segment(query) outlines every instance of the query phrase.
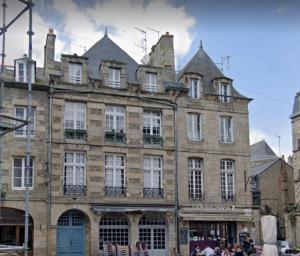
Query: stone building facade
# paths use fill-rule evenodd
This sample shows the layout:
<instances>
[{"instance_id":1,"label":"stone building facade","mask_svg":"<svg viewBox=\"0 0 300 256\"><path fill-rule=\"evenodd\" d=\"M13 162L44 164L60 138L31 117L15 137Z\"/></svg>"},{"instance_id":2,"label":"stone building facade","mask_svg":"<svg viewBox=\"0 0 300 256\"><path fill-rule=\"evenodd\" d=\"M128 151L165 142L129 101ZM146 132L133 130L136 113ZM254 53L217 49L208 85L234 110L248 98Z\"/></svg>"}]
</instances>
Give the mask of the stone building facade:
<instances>
[{"instance_id":1,"label":"stone building facade","mask_svg":"<svg viewBox=\"0 0 300 256\"><path fill-rule=\"evenodd\" d=\"M246 172L250 166L248 114L248 104L250 100L236 91L230 78L225 77L201 47L179 74L175 75L173 36L166 32L153 47L147 63L139 65L106 35L87 51L83 56L62 54L60 62L54 60L55 50L55 35L51 29L46 38L44 68L35 68L35 83L33 87L34 127L35 132L32 141L33 173L33 188L30 193L31 199L30 212L32 219L32 245L35 255L61 255L65 253L83 255L99 255L107 242L115 242L121 245L134 244L138 241L145 243L152 255L172 255L179 251L183 255L188 255L195 244L199 245L238 242L240 233L246 231L255 233L250 191L246 181ZM20 169L13 159L24 155L24 139L10 134L4 142L8 149L5 153L3 171L3 185L7 194L1 208L12 209L23 209L23 191L12 189L13 175ZM25 105L26 82L18 61L16 61L16 72L8 72L5 92L7 96L5 102L7 112L15 116L17 107Z\"/></svg>"}]
</instances>

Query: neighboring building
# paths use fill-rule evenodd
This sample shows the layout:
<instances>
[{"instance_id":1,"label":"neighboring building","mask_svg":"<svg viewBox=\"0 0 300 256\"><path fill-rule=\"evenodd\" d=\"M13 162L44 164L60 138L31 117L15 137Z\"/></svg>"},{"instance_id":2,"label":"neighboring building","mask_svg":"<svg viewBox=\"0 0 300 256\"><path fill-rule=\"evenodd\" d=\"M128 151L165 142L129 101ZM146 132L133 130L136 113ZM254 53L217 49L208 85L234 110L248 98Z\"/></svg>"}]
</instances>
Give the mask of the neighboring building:
<instances>
[{"instance_id":1,"label":"neighboring building","mask_svg":"<svg viewBox=\"0 0 300 256\"><path fill-rule=\"evenodd\" d=\"M248 108L249 99L238 93L234 88L231 79L225 77L201 48L179 74L175 77L173 36L166 32L152 48L148 63L139 65L106 35L86 52L83 56L62 54L60 62L55 61L55 35L51 29L47 36L44 54L45 58L43 69L35 68L33 89L34 129L32 141L32 183L30 211L32 219L31 230L34 255L73 255L99 255L105 242L115 242L121 245L134 244L138 241L145 242L152 255L173 255L179 247L182 255L188 255L195 243L216 245L219 241L238 242L239 232L250 231L255 235L250 189L246 183L246 172L250 167ZM13 210L15 216L23 216L17 209L24 209L24 139L20 130L5 137L4 144L9 149L5 152L2 173L3 190L8 193L1 205L8 217ZM16 61L15 72L8 72L5 87L5 108L13 117L26 118L26 89L27 63L23 58ZM5 232L15 237L22 232L22 227ZM23 224L15 223L15 227Z\"/></svg>"},{"instance_id":2,"label":"neighboring building","mask_svg":"<svg viewBox=\"0 0 300 256\"><path fill-rule=\"evenodd\" d=\"M293 212L295 200L294 187L294 176L293 169L284 159L277 156L266 142L263 140L250 146L251 152L251 168L248 174L251 178L253 206L259 209L261 215L270 214L277 216L277 236L279 240L288 240L294 243L295 239L295 229L290 217Z\"/></svg>"},{"instance_id":3,"label":"neighboring building","mask_svg":"<svg viewBox=\"0 0 300 256\"><path fill-rule=\"evenodd\" d=\"M298 92L295 97L294 102L293 112L290 117L291 118L292 130L292 135L293 153L293 157L292 161L294 169L295 193L295 204L296 202L295 212L293 218L295 226L296 234L296 241L297 245L300 245L300 93Z\"/></svg>"}]
</instances>

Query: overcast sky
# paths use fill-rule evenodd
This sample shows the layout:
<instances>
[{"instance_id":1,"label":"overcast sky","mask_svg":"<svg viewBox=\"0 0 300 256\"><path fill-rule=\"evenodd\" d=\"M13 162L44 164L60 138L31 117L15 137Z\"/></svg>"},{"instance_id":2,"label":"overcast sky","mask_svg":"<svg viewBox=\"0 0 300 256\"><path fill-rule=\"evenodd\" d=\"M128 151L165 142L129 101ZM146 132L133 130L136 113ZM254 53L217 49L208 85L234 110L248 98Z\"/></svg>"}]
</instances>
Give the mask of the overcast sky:
<instances>
[{"instance_id":1,"label":"overcast sky","mask_svg":"<svg viewBox=\"0 0 300 256\"><path fill-rule=\"evenodd\" d=\"M250 137L252 143L264 138L269 143L276 153L279 153L277 136L281 136L281 154L291 154L291 128L289 116L291 114L294 96L300 87L299 75L300 67L300 1L294 0L194 0L117 0L113 1L99 0L35 0L33 28L35 32L33 46L33 55L40 67L43 62L43 48L48 29L53 28L57 36L56 47L56 57L59 61L61 53L81 54L103 36L105 27L107 25L109 37L138 61L143 57L144 53L140 46L144 35L135 28L139 28L147 32L147 50L150 51L152 45L157 42L158 34L155 30L159 31L160 35L168 31L174 35L174 40L176 59L176 69L182 68L198 49L200 40L203 41L204 49L216 63L220 63L222 57L229 56L229 64L224 63L223 72L234 80L234 86L243 94L254 99L249 105L250 117ZM12 65L14 59L27 52L28 44L28 37L26 33L28 29L28 14L24 14L8 31L6 48L7 52L6 64ZM23 4L16 0L8 0L8 21L23 8Z\"/></svg>"}]
</instances>

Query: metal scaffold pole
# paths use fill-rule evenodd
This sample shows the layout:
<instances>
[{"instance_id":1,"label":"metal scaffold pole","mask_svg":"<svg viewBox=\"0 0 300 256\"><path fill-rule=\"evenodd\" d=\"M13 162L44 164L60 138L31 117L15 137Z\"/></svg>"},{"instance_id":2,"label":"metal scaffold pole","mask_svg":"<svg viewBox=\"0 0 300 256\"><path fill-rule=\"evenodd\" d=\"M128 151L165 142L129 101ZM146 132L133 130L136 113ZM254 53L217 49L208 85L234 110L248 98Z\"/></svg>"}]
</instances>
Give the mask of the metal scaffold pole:
<instances>
[{"instance_id":1,"label":"metal scaffold pole","mask_svg":"<svg viewBox=\"0 0 300 256\"><path fill-rule=\"evenodd\" d=\"M26 154L26 164L25 185L26 189L25 196L25 221L24 244L24 256L28 256L28 252L29 248L28 249L29 233L29 189L32 181L32 179L30 183L30 168L32 168L31 164L30 155L30 142L31 132L32 100L32 62L32 38L33 34L32 25L32 9L33 5L32 0L28 0L29 14L29 28L28 32L29 39L28 56L27 65L26 65L29 72L28 77L28 96L27 119L27 131Z\"/></svg>"}]
</instances>

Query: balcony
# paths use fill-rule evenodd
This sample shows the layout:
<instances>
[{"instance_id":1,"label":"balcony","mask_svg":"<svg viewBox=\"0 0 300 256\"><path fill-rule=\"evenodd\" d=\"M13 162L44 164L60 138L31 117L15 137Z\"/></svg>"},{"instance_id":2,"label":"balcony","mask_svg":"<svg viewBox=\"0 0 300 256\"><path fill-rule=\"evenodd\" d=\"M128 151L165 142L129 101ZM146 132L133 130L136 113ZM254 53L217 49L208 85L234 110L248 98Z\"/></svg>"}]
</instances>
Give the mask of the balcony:
<instances>
[{"instance_id":1,"label":"balcony","mask_svg":"<svg viewBox=\"0 0 300 256\"><path fill-rule=\"evenodd\" d=\"M64 135L65 139L76 140L85 140L86 138L87 133L86 130L74 129L65 129L64 131Z\"/></svg>"},{"instance_id":2,"label":"balcony","mask_svg":"<svg viewBox=\"0 0 300 256\"><path fill-rule=\"evenodd\" d=\"M154 135L152 135L144 134L144 144L148 144L161 145L162 147L163 143L163 139L162 136Z\"/></svg>"},{"instance_id":3,"label":"balcony","mask_svg":"<svg viewBox=\"0 0 300 256\"><path fill-rule=\"evenodd\" d=\"M164 190L161 188L144 188L143 193L144 193L144 197L153 198L163 198L164 194Z\"/></svg>"},{"instance_id":4,"label":"balcony","mask_svg":"<svg viewBox=\"0 0 300 256\"><path fill-rule=\"evenodd\" d=\"M125 197L126 195L126 187L117 187L109 186L105 186L105 196L114 197Z\"/></svg>"},{"instance_id":5,"label":"balcony","mask_svg":"<svg viewBox=\"0 0 300 256\"><path fill-rule=\"evenodd\" d=\"M86 193L86 186L84 185L64 185L64 194L67 195L85 195Z\"/></svg>"},{"instance_id":6,"label":"balcony","mask_svg":"<svg viewBox=\"0 0 300 256\"><path fill-rule=\"evenodd\" d=\"M105 140L106 142L115 143L124 143L122 144L126 143L126 134L123 132L107 131L105 133Z\"/></svg>"}]
</instances>

